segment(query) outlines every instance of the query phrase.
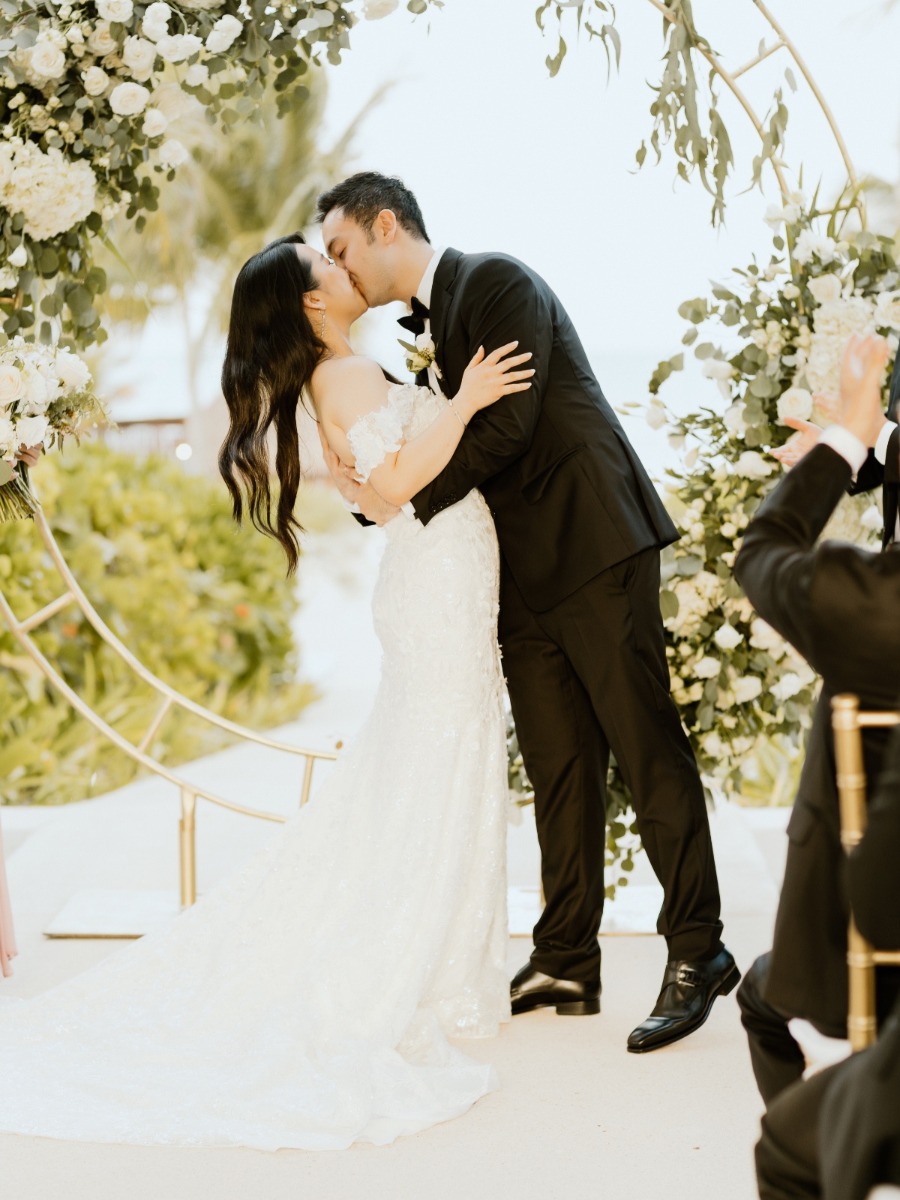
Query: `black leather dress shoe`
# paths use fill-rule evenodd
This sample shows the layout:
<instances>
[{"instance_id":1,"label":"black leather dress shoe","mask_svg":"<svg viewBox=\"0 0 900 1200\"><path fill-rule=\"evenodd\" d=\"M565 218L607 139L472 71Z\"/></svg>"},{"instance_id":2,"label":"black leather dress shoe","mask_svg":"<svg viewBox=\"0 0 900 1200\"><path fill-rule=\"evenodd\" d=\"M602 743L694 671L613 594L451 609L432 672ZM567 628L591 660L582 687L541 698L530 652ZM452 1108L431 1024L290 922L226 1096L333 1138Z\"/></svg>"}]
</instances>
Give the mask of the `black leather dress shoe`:
<instances>
[{"instance_id":1,"label":"black leather dress shoe","mask_svg":"<svg viewBox=\"0 0 900 1200\"><path fill-rule=\"evenodd\" d=\"M631 1032L626 1043L628 1051L638 1053L655 1050L685 1037L701 1026L707 1018L716 997L728 995L739 982L741 975L730 952L724 948L709 962L694 962L686 960L669 960L665 970L662 987L657 1003L648 1019Z\"/></svg>"},{"instance_id":2,"label":"black leather dress shoe","mask_svg":"<svg viewBox=\"0 0 900 1200\"><path fill-rule=\"evenodd\" d=\"M558 979L539 972L529 963L518 972L511 984L511 1002L513 1015L529 1011L541 1007L554 1006L559 1015L589 1015L600 1013L600 982L588 983L574 980Z\"/></svg>"}]
</instances>

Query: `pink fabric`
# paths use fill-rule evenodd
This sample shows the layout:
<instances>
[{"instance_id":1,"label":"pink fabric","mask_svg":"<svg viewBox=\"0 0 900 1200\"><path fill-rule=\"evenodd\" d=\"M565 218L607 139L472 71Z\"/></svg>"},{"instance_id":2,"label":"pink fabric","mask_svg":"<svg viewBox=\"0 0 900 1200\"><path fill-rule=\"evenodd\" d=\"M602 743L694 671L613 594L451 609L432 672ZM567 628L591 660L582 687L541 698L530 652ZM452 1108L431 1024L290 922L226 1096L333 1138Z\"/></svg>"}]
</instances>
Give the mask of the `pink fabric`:
<instances>
[{"instance_id":1,"label":"pink fabric","mask_svg":"<svg viewBox=\"0 0 900 1200\"><path fill-rule=\"evenodd\" d=\"M11 976L12 972L10 961L17 953L12 920L12 916L5 873L2 834L0 829L0 972L5 977Z\"/></svg>"}]
</instances>

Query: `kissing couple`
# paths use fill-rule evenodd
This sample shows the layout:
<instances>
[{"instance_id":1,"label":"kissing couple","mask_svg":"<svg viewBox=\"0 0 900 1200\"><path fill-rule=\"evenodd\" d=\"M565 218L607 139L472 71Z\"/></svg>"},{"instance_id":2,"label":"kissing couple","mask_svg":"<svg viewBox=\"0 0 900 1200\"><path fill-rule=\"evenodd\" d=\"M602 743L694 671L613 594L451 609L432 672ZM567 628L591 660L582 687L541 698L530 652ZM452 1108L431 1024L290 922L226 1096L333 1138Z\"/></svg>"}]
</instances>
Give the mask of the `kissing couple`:
<instances>
[{"instance_id":1,"label":"kissing couple","mask_svg":"<svg viewBox=\"0 0 900 1200\"><path fill-rule=\"evenodd\" d=\"M631 790L642 840L665 895L658 926L669 951L657 1004L627 1040L632 1053L656 1050L695 1031L741 977L721 939L720 900L703 789L689 743L671 698L659 603L659 551L678 535L602 391L567 313L546 283L524 264L503 254L466 254L432 247L417 200L401 180L366 171L341 182L318 201L327 258L296 234L276 240L246 262L235 284L222 382L231 420L219 461L235 510L283 545L290 574L298 564L300 527L293 512L300 480L297 403L313 410L330 470L361 521L382 525L387 541L372 606L384 664L370 719L318 792L247 865L167 926L42 997L20 1005L0 1004L0 1130L91 1140L320 1149L389 1141L462 1113L498 1084L491 1066L469 1059L447 1039L494 1036L508 1016L551 1005L561 1015L594 1015L601 1010L599 927L604 898L605 786L611 751ZM506 869L507 760L503 694L504 672L524 760L534 791L545 898L530 960L509 984L507 970ZM400 300L412 310L402 323L416 337L421 369L415 383L401 383L352 349L350 327L368 308ZM279 490L272 496L266 437L273 429Z\"/></svg>"}]
</instances>

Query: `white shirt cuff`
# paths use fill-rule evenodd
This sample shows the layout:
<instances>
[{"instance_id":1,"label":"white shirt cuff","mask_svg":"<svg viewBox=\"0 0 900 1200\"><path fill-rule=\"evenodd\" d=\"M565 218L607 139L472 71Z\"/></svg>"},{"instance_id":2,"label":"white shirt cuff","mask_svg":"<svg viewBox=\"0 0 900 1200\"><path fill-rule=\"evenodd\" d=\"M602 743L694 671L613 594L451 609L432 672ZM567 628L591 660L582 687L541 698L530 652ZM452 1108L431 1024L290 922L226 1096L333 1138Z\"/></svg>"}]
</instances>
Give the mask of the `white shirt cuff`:
<instances>
[{"instance_id":1,"label":"white shirt cuff","mask_svg":"<svg viewBox=\"0 0 900 1200\"><path fill-rule=\"evenodd\" d=\"M855 477L868 457L868 449L861 440L841 425L833 424L826 429L821 436L819 444L829 446L842 457L849 464Z\"/></svg>"},{"instance_id":2,"label":"white shirt cuff","mask_svg":"<svg viewBox=\"0 0 900 1200\"><path fill-rule=\"evenodd\" d=\"M888 444L897 426L894 422L888 421L884 425L876 441L874 448L874 454L876 458L882 465L886 463Z\"/></svg>"},{"instance_id":3,"label":"white shirt cuff","mask_svg":"<svg viewBox=\"0 0 900 1200\"><path fill-rule=\"evenodd\" d=\"M401 510L407 518L417 521L418 520L412 501L409 501L401 506Z\"/></svg>"},{"instance_id":4,"label":"white shirt cuff","mask_svg":"<svg viewBox=\"0 0 900 1200\"><path fill-rule=\"evenodd\" d=\"M361 514L361 510L357 502L350 502L342 496L340 496L341 502L347 511L354 514Z\"/></svg>"}]
</instances>

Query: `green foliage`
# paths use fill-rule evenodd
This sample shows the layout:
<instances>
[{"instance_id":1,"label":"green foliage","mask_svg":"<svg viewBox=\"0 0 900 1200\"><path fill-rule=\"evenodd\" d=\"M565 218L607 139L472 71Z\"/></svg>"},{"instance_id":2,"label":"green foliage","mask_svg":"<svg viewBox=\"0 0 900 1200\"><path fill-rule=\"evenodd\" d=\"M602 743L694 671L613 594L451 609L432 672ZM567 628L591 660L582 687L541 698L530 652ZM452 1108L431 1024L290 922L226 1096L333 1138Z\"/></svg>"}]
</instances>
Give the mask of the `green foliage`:
<instances>
[{"instance_id":1,"label":"green foliage","mask_svg":"<svg viewBox=\"0 0 900 1200\"><path fill-rule=\"evenodd\" d=\"M35 473L45 511L67 561L100 615L144 665L184 695L240 723L263 729L293 718L311 697L310 688L295 683L297 661L290 623L297 604L293 588L285 582L281 548L251 528L236 529L223 488L186 474L175 464L160 458L137 459L99 445L83 446L75 455L46 457ZM0 756L0 802L61 803L106 791L134 776L135 764L73 712L65 700L53 691L11 636L0 634L0 708L5 733ZM124 737L139 742L159 705L158 693L138 682L72 605L35 631L35 642L75 691ZM38 610L62 591L61 585L31 521L0 524L0 587L18 617ZM167 763L185 761L225 744L225 735L195 718L173 711L166 719L150 751Z\"/></svg>"}]
</instances>

